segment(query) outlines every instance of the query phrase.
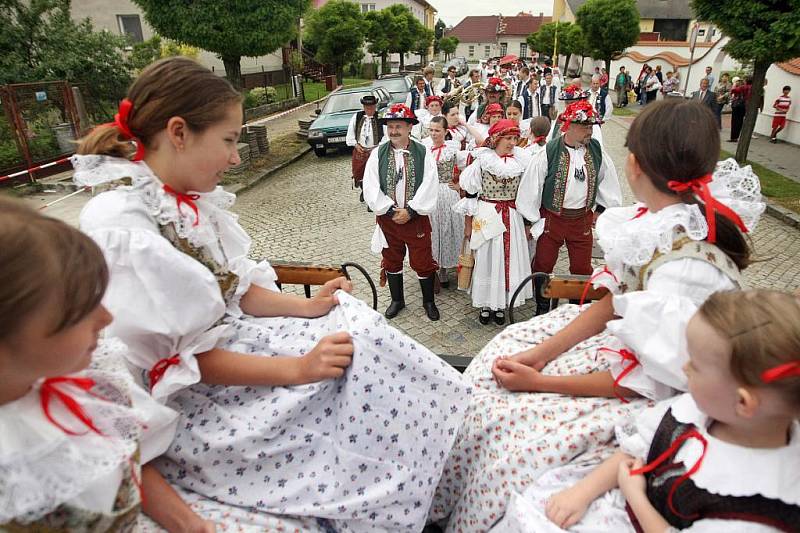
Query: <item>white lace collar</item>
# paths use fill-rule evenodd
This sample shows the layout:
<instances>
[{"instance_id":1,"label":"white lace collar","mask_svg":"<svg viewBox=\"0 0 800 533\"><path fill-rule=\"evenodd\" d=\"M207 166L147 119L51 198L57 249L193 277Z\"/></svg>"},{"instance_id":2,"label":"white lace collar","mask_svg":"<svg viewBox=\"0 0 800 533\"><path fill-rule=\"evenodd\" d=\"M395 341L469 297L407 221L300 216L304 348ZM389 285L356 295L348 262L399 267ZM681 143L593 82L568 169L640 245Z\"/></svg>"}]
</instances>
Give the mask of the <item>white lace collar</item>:
<instances>
[{"instance_id":1,"label":"white lace collar","mask_svg":"<svg viewBox=\"0 0 800 533\"><path fill-rule=\"evenodd\" d=\"M472 154L475 159L480 161L481 168L488 171L497 176L515 176L523 173L530 159L530 155L525 151L518 147L514 147L511 157L504 158L498 155L495 150L487 147L482 147L474 150Z\"/></svg>"},{"instance_id":2,"label":"white lace collar","mask_svg":"<svg viewBox=\"0 0 800 533\"><path fill-rule=\"evenodd\" d=\"M176 197L166 192L161 181L144 161L135 162L122 158L98 155L73 155L71 159L75 172L73 178L76 184L82 186L94 186L127 178L132 179L132 185L127 188L140 194L151 216L161 225L173 224L179 237L187 239L194 247L206 246L218 240L217 233L222 219L229 219L234 222L239 218L228 210L235 203L235 195L227 192L219 186L213 191L206 193L189 193L198 197L194 201L198 209L197 217L189 205L183 203L179 206Z\"/></svg>"},{"instance_id":3,"label":"white lace collar","mask_svg":"<svg viewBox=\"0 0 800 533\"><path fill-rule=\"evenodd\" d=\"M800 505L800 422L795 421L791 427L790 442L784 447L772 449L749 448L725 442L709 434L707 428L711 421L697 406L691 395L686 393L671 405L672 416L681 423L695 425L708 442L705 456L699 469L691 478L695 485L710 492L724 496L744 496L761 495L767 498L780 500L791 505ZM696 439L688 439L676 455L676 460L690 466L700 457L703 445Z\"/></svg>"},{"instance_id":4,"label":"white lace collar","mask_svg":"<svg viewBox=\"0 0 800 533\"><path fill-rule=\"evenodd\" d=\"M23 397L0 407L0 494L5 495L0 501L0 524L16 518L28 521L37 519L81 494L97 481L128 462L138 446L141 425L133 410L127 407L97 398L74 386L59 383L58 388L75 398L103 435L98 435L91 431L75 436L68 435L49 421L44 414L40 401L41 382ZM58 400L54 399L50 405L53 418L74 431L83 432L83 428Z\"/></svg>"},{"instance_id":5,"label":"white lace collar","mask_svg":"<svg viewBox=\"0 0 800 533\"><path fill-rule=\"evenodd\" d=\"M640 203L632 206L607 209L598 219L596 226L598 242L604 252L607 265L612 271L619 272L623 265L638 267L648 263L656 252L666 253L671 250L675 233L682 229L691 240L704 240L709 232L705 217L696 205L676 204L664 208L657 212L646 211L644 205ZM732 159L718 162L709 187L714 197L737 213L751 233L754 229L766 206L761 200L760 183L750 166L741 167Z\"/></svg>"}]
</instances>

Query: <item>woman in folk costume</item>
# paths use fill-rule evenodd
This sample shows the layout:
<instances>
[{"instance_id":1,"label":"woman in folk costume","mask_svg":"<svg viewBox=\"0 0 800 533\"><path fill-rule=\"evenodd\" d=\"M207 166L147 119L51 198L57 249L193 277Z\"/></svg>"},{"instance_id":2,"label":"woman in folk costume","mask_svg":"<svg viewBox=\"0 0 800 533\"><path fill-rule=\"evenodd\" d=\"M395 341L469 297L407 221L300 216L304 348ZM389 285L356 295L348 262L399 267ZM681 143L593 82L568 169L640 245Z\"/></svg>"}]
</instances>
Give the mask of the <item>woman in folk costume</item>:
<instances>
[{"instance_id":1,"label":"woman in folk costume","mask_svg":"<svg viewBox=\"0 0 800 533\"><path fill-rule=\"evenodd\" d=\"M518 147L525 148L528 144L528 139L530 132L530 119L526 120L522 120L522 104L517 101L511 101L505 109L505 118L513 121L520 129L520 137L518 143Z\"/></svg>"},{"instance_id":2,"label":"woman in folk costume","mask_svg":"<svg viewBox=\"0 0 800 533\"><path fill-rule=\"evenodd\" d=\"M608 209L597 219L597 235L607 263L591 277L596 286L606 287L610 292L590 306L564 305L544 315L508 327L476 356L464 374L475 386L466 419L444 471L431 513L433 519L449 518L448 531L486 531L502 517L512 493L521 493L549 469L568 463L594 462L610 455L615 424L655 401L662 400L688 388L681 368L687 359L684 339L686 324L699 306L712 292L738 289L741 283L740 270L749 265L750 250L743 232L752 231L763 209L758 179L749 167L741 168L732 159L718 163L719 135L712 112L697 103L665 100L648 107L635 120L628 132L626 176L640 204ZM517 205L524 201L525 183L521 185ZM657 139L648 133L657 129L660 133Z\"/></svg>"},{"instance_id":3,"label":"woman in folk costume","mask_svg":"<svg viewBox=\"0 0 800 533\"><path fill-rule=\"evenodd\" d=\"M466 127L464 117L460 114L458 102L454 102L446 100L443 106L443 114L447 121L447 129L445 135L445 140L451 140L457 142L459 146L459 150L465 150L468 142L469 133Z\"/></svg>"},{"instance_id":4,"label":"woman in folk costume","mask_svg":"<svg viewBox=\"0 0 800 533\"><path fill-rule=\"evenodd\" d=\"M475 150L472 154L474 160L460 175L460 185L467 195L453 209L468 217L466 233L471 236L470 245L475 252L475 262L470 290L473 306L479 308L479 321L484 325L493 320L500 326L506 321L504 313L514 291L523 279L530 274L530 260L525 223L516 206L517 192L522 175L529 161L528 153L516 146L519 136L519 128L509 119L502 119L490 128L486 146ZM517 304L521 305L533 294L528 286L518 297Z\"/></svg>"},{"instance_id":5,"label":"woman in folk costume","mask_svg":"<svg viewBox=\"0 0 800 533\"><path fill-rule=\"evenodd\" d=\"M156 402L133 382L121 354L128 349L117 341L98 341L101 332L113 318L101 303L110 276L102 252L90 238L61 221L40 215L21 202L0 197L0 311L3 317L0 330L0 531L138 532L142 510L170 531L213 532L214 526L191 511L150 462L170 445L178 414Z\"/></svg>"},{"instance_id":6,"label":"woman in folk costume","mask_svg":"<svg viewBox=\"0 0 800 533\"><path fill-rule=\"evenodd\" d=\"M437 95L427 96L425 103L425 109L417 112L416 114L419 124L414 127L417 128L417 133L416 137L419 139L423 139L429 136L428 127L432 118L442 115L443 98Z\"/></svg>"},{"instance_id":7,"label":"woman in folk costume","mask_svg":"<svg viewBox=\"0 0 800 533\"><path fill-rule=\"evenodd\" d=\"M457 266L461 248L462 237L464 232L464 217L453 211L453 207L460 199L460 188L458 184L460 169L466 166L467 152L460 150L459 142L445 139L447 122L444 117L434 117L429 124L430 136L422 140L422 144L429 148L430 153L434 155L438 171L439 185L436 209L430 214L432 251L433 257L439 267L439 277L442 288L449 288L448 270Z\"/></svg>"},{"instance_id":8,"label":"woman in folk costume","mask_svg":"<svg viewBox=\"0 0 800 533\"><path fill-rule=\"evenodd\" d=\"M545 149L547 142L547 135L550 129L550 121L547 117L539 116L531 119L529 126L529 133L526 146L523 148L528 152L532 158Z\"/></svg>"},{"instance_id":9,"label":"woman in folk costume","mask_svg":"<svg viewBox=\"0 0 800 533\"><path fill-rule=\"evenodd\" d=\"M521 495L515 494L503 520L492 529L500 533L595 531L630 533L645 531L746 532L752 533L797 532L800 525L800 325L800 302L796 296L775 291L715 292L687 324L688 361L684 366L689 392L669 399L616 426L616 433L621 450L593 469L592 464L566 465L548 473Z\"/></svg>"},{"instance_id":10,"label":"woman in folk costume","mask_svg":"<svg viewBox=\"0 0 800 533\"><path fill-rule=\"evenodd\" d=\"M239 162L236 144L242 121L241 96L229 83L192 60L171 57L148 66L131 87L113 124L96 128L79 144L79 155L73 157L76 182L85 187L129 177L131 183L93 197L81 214L81 227L100 245L111 269L111 281L104 301L117 318L108 331L132 347L127 361L154 397L176 409L183 417L171 446L157 466L171 483L218 502L271 514L319 518L331 527L357 530L420 528L436 480L460 415L464 392L459 376L433 354L386 324L385 319L348 294L351 284L342 278L327 283L311 300L279 292L271 265L249 259L251 241L229 209L236 198L217 186L225 170ZM438 407L419 419L420 410Z\"/></svg>"},{"instance_id":11,"label":"woman in folk costume","mask_svg":"<svg viewBox=\"0 0 800 533\"><path fill-rule=\"evenodd\" d=\"M505 114L503 107L499 104L491 104L485 109L483 114L487 121L486 123L480 122L473 125L468 122L465 125L470 135L470 138L467 147L468 150L473 151L483 145L489 136L489 131L491 127L504 118Z\"/></svg>"}]
</instances>

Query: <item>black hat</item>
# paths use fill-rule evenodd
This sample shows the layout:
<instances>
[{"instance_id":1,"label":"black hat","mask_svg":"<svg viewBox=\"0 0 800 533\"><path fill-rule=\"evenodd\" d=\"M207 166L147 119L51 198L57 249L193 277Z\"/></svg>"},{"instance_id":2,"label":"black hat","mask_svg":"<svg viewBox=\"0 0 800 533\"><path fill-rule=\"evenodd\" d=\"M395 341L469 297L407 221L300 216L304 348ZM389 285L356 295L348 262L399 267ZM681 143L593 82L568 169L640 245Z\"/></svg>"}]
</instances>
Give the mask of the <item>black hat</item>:
<instances>
[{"instance_id":1,"label":"black hat","mask_svg":"<svg viewBox=\"0 0 800 533\"><path fill-rule=\"evenodd\" d=\"M378 102L376 97L373 95L369 94L364 96L360 99L360 103L364 105L377 105Z\"/></svg>"}]
</instances>

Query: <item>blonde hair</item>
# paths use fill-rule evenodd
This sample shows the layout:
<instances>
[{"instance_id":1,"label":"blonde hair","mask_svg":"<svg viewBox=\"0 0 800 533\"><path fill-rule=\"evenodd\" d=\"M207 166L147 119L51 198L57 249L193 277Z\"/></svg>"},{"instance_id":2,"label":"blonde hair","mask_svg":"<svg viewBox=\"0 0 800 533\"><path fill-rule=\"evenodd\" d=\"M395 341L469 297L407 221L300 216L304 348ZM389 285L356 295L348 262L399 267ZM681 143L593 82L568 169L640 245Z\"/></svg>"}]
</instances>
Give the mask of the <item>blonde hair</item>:
<instances>
[{"instance_id":1,"label":"blonde hair","mask_svg":"<svg viewBox=\"0 0 800 533\"><path fill-rule=\"evenodd\" d=\"M182 117L192 131L201 132L224 117L230 104L241 102L241 96L226 79L218 76L195 61L184 57L171 57L155 62L144 69L128 90L127 98L134 106L127 120L132 134L147 147L157 133L165 128L169 119L176 116ZM77 152L81 154L99 154L120 157L129 157L135 152L130 142L120 138L120 131L117 127L105 125L96 128L80 141Z\"/></svg>"},{"instance_id":2,"label":"blonde hair","mask_svg":"<svg viewBox=\"0 0 800 533\"><path fill-rule=\"evenodd\" d=\"M800 408L800 376L788 377L765 384L761 377L764 372L783 364L800 361L800 298L791 294L768 290L751 290L747 291L719 292L714 294L703 303L698 312L714 329L729 340L732 346L730 368L734 377L740 384L755 387L770 387L780 390L790 405Z\"/></svg>"},{"instance_id":3,"label":"blonde hair","mask_svg":"<svg viewBox=\"0 0 800 533\"><path fill-rule=\"evenodd\" d=\"M52 333L57 333L80 321L99 305L107 286L109 275L104 257L98 246L85 234L61 221L39 214L21 201L0 196L0 317L0 342L19 330L31 314L48 305L58 311Z\"/></svg>"}]
</instances>

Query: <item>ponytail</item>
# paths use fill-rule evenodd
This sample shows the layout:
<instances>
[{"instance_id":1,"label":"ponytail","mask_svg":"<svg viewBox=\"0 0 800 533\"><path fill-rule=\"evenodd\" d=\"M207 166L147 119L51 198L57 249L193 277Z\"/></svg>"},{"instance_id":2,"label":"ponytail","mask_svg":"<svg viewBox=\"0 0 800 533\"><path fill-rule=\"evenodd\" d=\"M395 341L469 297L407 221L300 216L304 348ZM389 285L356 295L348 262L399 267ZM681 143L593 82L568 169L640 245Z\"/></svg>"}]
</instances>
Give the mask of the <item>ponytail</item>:
<instances>
[{"instance_id":1,"label":"ponytail","mask_svg":"<svg viewBox=\"0 0 800 533\"><path fill-rule=\"evenodd\" d=\"M81 155L94 154L125 158L131 158L136 151L134 146L128 141L120 140L120 131L115 125L109 124L105 124L96 127L80 140L77 149L77 153Z\"/></svg>"}]
</instances>

